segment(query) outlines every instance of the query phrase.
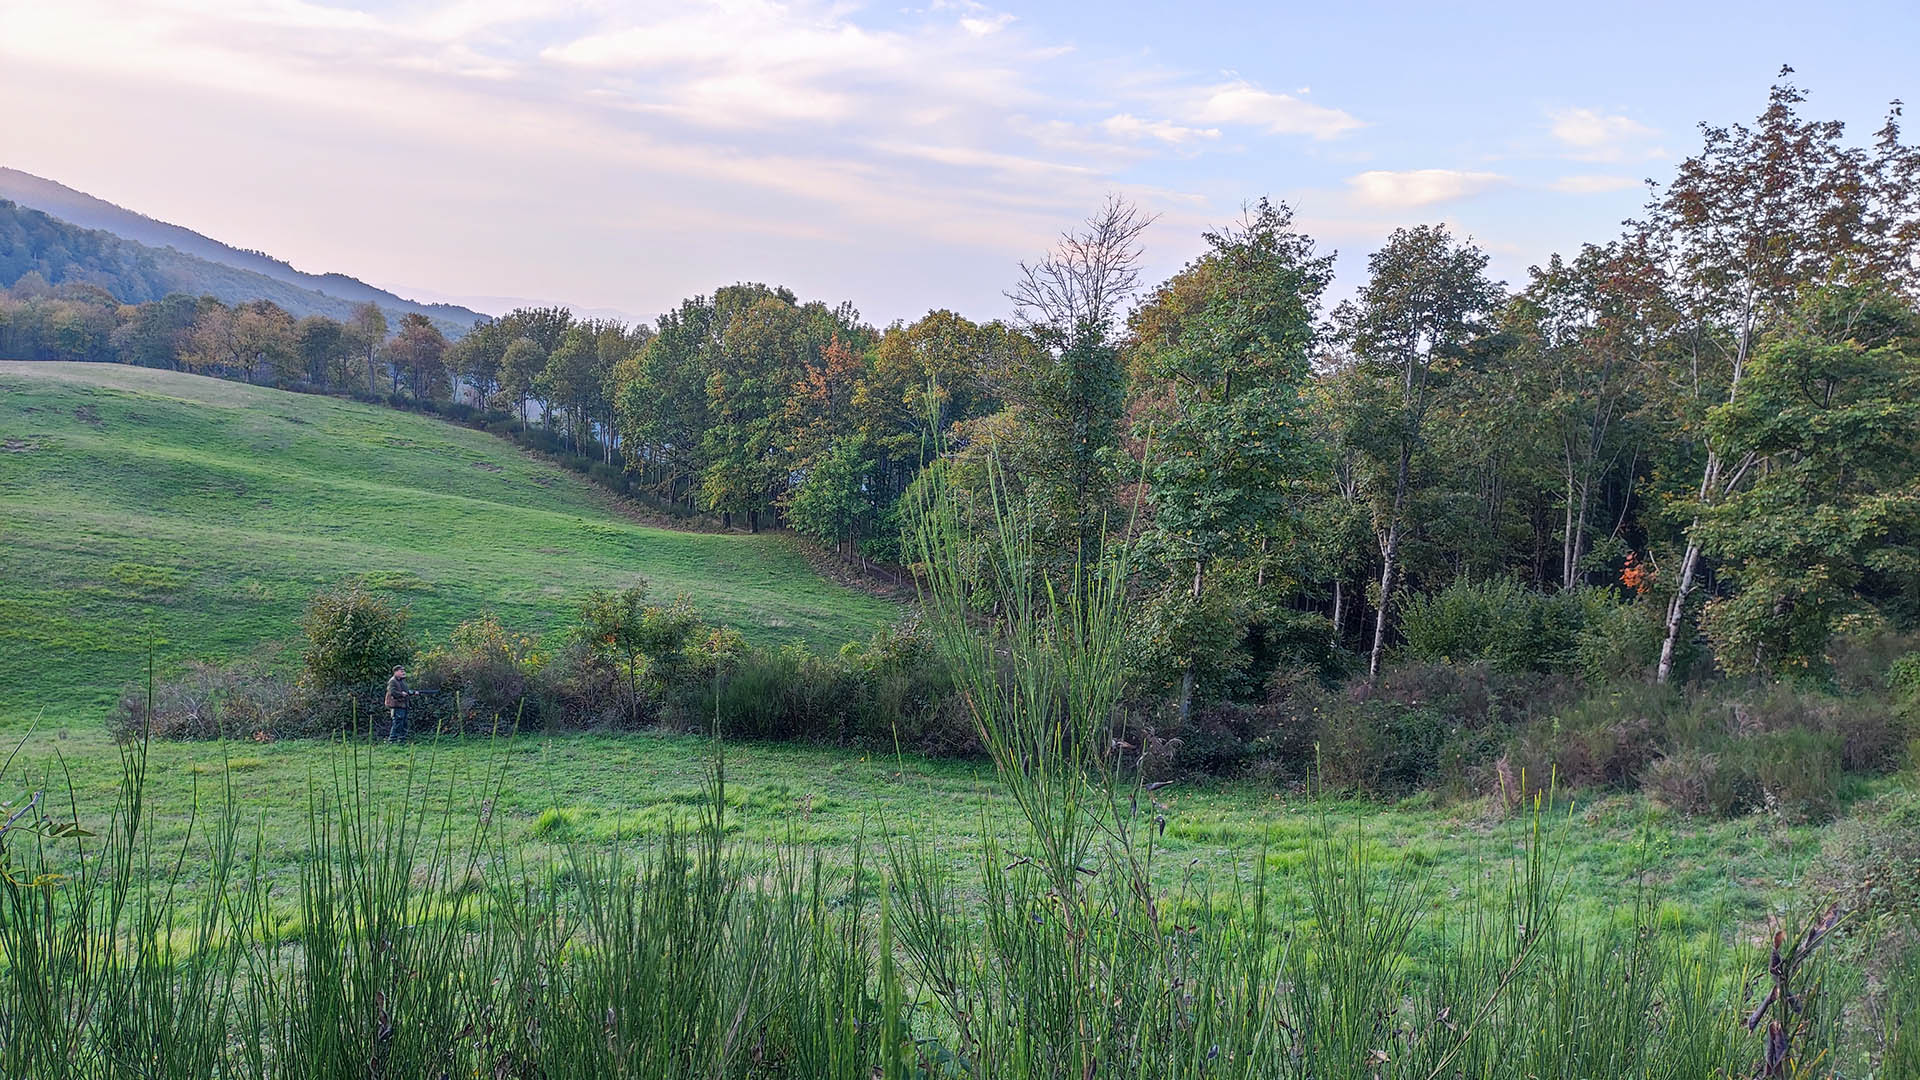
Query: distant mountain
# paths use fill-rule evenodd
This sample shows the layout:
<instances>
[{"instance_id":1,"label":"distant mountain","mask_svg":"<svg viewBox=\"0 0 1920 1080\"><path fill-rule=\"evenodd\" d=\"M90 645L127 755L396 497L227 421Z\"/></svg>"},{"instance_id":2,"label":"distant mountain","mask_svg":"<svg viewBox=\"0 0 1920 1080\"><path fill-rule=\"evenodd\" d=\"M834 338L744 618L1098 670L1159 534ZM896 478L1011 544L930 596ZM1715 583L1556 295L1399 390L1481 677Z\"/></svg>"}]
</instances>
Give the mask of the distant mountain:
<instances>
[{"instance_id":1,"label":"distant mountain","mask_svg":"<svg viewBox=\"0 0 1920 1080\"><path fill-rule=\"evenodd\" d=\"M268 298L297 314L335 314L364 301L372 301L388 312L391 322L404 312L424 313L452 337L462 334L483 316L467 308L451 304L416 302L339 273L310 274L258 251L238 249L188 229L145 216L58 183L0 165L0 197L85 229L103 231L156 252L156 260L172 272L211 282L206 286L183 285L175 291L208 293L226 301ZM220 289L264 289L258 278L280 284L280 293L259 292L228 296ZM305 294L316 294L314 299L285 301ZM223 270L207 272L208 263ZM166 258L166 249L172 249L174 258ZM0 287L11 283L0 278Z\"/></svg>"}]
</instances>

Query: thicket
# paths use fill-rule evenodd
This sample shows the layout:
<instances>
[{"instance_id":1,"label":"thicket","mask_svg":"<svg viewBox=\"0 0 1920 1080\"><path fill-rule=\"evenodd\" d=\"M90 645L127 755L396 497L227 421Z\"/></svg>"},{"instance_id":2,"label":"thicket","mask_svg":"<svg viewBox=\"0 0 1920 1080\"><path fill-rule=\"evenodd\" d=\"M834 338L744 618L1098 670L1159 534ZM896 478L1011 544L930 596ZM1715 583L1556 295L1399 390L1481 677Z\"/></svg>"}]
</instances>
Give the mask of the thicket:
<instances>
[{"instance_id":1,"label":"thicket","mask_svg":"<svg viewBox=\"0 0 1920 1080\"><path fill-rule=\"evenodd\" d=\"M977 743L945 668L932 653L921 627L910 619L824 657L798 646L754 647L735 630L706 623L684 597L653 601L642 584L619 592L593 591L580 604L571 625L545 636L517 632L489 613L461 623L442 640L422 641L410 631L407 611L389 598L352 582L314 594L306 617L301 674L289 680L264 663L192 664L178 677L127 688L109 722L116 737L276 739L364 731L383 713L384 684L393 667L405 663L411 675L413 730L451 735L543 730L664 728L746 739L788 739L949 754L973 753Z\"/></svg>"},{"instance_id":2,"label":"thicket","mask_svg":"<svg viewBox=\"0 0 1920 1080\"><path fill-rule=\"evenodd\" d=\"M1275 667L1252 696L1203 705L1182 718L1163 695L1168 676L1144 677L1131 614L1116 666L1122 677L1123 739L1140 751L1139 767L1159 778L1205 775L1397 797L1424 790L1449 799L1491 798L1516 805L1552 781L1564 790L1644 792L1677 812L1722 817L1763 810L1812 821L1831 817L1857 778L1897 771L1920 757L1920 696L1910 638L1882 633L1843 640L1828 681L1798 684L1719 680L1674 687L1604 677L1632 611L1586 596L1546 597L1496 586L1461 585L1438 597L1407 604L1413 623L1406 655L1372 680L1345 676L1337 661ZM826 656L798 646L753 647L732 629L710 625L684 598L652 599L643 587L587 595L569 627L546 635L520 633L489 613L460 624L442 639L420 642L410 632L405 608L356 582L315 594L304 623L307 647L293 680L254 660L227 666L193 663L182 675L128 690L111 721L117 737L273 739L366 730L380 714L385 677L400 662L411 670L416 731L460 735L522 730L651 728L962 756L982 751L967 694L917 616ZM1658 625L1641 619L1630 652L1645 656Z\"/></svg>"}]
</instances>

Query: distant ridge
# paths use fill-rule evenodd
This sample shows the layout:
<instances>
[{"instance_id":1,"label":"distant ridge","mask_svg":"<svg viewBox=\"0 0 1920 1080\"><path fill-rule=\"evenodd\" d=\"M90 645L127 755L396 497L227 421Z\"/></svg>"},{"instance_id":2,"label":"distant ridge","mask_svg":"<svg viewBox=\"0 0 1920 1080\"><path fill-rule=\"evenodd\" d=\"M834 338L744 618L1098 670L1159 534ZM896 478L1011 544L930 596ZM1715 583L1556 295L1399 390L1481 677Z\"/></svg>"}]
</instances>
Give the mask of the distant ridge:
<instances>
[{"instance_id":1,"label":"distant ridge","mask_svg":"<svg viewBox=\"0 0 1920 1080\"><path fill-rule=\"evenodd\" d=\"M388 312L390 320L410 311L425 314L450 335L459 336L484 316L459 305L413 301L341 273L314 274L297 270L287 263L261 252L236 248L181 226L159 221L51 180L0 165L0 197L86 229L104 231L150 249L173 249L178 254L262 277L303 292L315 293L350 306L370 300ZM334 314L339 305L313 301L296 314ZM295 307L275 295L229 296L205 289L224 300L271 299L292 311ZM177 270L189 265L162 258L156 261ZM225 282L229 288L245 278Z\"/></svg>"}]
</instances>

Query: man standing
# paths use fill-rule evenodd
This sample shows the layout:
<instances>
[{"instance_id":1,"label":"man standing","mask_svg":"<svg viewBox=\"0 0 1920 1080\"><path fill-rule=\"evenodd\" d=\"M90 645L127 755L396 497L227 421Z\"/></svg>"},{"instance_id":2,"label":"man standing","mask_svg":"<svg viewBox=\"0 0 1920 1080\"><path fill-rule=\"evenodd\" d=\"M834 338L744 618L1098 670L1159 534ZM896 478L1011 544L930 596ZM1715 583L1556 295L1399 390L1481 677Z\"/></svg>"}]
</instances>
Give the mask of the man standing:
<instances>
[{"instance_id":1,"label":"man standing","mask_svg":"<svg viewBox=\"0 0 1920 1080\"><path fill-rule=\"evenodd\" d=\"M390 711L391 725L387 741L391 743L403 742L408 734L408 713L407 700L415 693L407 688L405 667L396 666L386 686L384 704Z\"/></svg>"}]
</instances>

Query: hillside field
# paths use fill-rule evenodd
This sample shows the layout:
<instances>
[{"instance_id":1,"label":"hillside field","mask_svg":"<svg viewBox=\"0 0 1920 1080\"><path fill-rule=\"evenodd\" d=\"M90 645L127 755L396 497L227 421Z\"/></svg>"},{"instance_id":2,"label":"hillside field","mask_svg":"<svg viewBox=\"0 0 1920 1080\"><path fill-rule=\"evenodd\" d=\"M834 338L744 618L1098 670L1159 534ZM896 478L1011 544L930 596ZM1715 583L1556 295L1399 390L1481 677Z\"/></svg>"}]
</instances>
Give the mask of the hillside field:
<instances>
[{"instance_id":1,"label":"hillside field","mask_svg":"<svg viewBox=\"0 0 1920 1080\"><path fill-rule=\"evenodd\" d=\"M803 642L821 649L866 636L897 613L890 604L821 580L781 537L672 532L637 524L588 482L481 432L376 407L125 366L0 364L0 689L0 729L23 741L0 798L25 789L72 792L84 825L101 825L120 777L119 756L101 721L114 693L140 675L150 646L161 669L192 659L267 653L291 662L303 603L314 588L357 575L404 598L429 636L487 609L528 630L557 627L586 588L648 580L655 594L689 593L703 611L763 642ZM337 741L153 744L146 787L156 840L171 847L230 795L249 831L257 827L271 876L291 884L307 841L308 792L328 790L350 769L391 805L445 804L457 818L485 809L497 838L536 865L563 859L570 844L607 846L697 822L712 744L677 734L576 734L435 740L345 752ZM1707 942L1805 902L1799 878L1817 857L1828 830L1760 816L1720 823L1672 815L1633 795L1564 803L1547 813L1571 910L1583 925L1625 923L1645 901L1664 923ZM1494 881L1522 841L1523 823L1475 803L1442 809L1422 795L1401 804L1313 799L1266 784L1205 782L1168 788L1158 876L1170 892L1202 888L1230 895L1262 859L1277 872L1299 866L1317 829L1359 829L1386 863L1406 859L1454 894ZM883 835L912 831L949 850L966 878L983 828L1012 829L1012 812L985 765L810 747L748 744L726 750L733 836L754 852L799 842L846 866L860 851L873 868ZM1287 884L1273 898L1286 911L1303 902Z\"/></svg>"},{"instance_id":2,"label":"hillside field","mask_svg":"<svg viewBox=\"0 0 1920 1080\"><path fill-rule=\"evenodd\" d=\"M149 650L163 673L190 659L293 658L302 610L313 590L356 576L408 603L417 629L430 637L489 609L516 630L543 631L563 624L587 589L647 582L655 597L687 593L707 619L736 627L759 644L799 642L824 650L867 636L898 614L895 605L826 581L781 537L680 532L644 526L588 481L487 434L426 417L345 401L123 365L0 363L0 726L41 714L53 721L97 723L121 687L142 677Z\"/></svg>"}]
</instances>

